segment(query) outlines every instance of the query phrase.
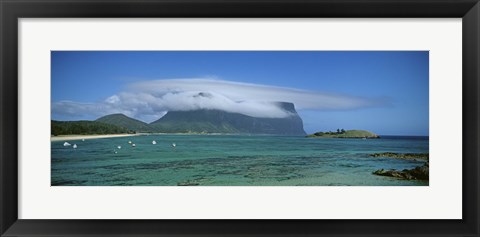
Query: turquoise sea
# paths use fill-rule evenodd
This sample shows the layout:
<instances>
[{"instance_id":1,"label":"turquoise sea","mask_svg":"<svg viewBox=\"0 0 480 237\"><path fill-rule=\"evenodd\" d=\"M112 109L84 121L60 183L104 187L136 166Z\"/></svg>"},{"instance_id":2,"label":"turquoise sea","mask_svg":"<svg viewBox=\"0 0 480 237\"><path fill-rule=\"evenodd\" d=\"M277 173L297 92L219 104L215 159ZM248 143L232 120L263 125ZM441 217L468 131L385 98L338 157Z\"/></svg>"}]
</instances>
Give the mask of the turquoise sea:
<instances>
[{"instance_id":1,"label":"turquoise sea","mask_svg":"<svg viewBox=\"0 0 480 237\"><path fill-rule=\"evenodd\" d=\"M424 161L407 160L388 158L369 157L371 153L389 152L404 153L429 153L429 137L412 137L384 136L380 139L357 139L313 138L278 136L213 135L170 135L161 134L124 137L69 141L69 143L78 145L76 149L71 146L63 147L64 141L51 142L51 186L166 186L189 185L220 186L342 186L346 185L361 186L396 186L429 185L428 181L413 181L373 175L372 172L379 169L409 169L422 165ZM137 145L132 148L129 141ZM157 144L151 144L154 139Z\"/></svg>"}]
</instances>

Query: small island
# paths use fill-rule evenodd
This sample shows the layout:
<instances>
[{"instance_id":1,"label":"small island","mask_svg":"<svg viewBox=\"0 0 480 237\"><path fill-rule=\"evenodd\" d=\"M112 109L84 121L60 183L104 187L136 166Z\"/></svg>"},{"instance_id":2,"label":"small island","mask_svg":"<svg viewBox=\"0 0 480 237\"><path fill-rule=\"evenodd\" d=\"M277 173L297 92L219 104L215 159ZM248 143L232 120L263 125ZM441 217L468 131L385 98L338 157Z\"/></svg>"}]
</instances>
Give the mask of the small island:
<instances>
[{"instance_id":1,"label":"small island","mask_svg":"<svg viewBox=\"0 0 480 237\"><path fill-rule=\"evenodd\" d=\"M337 129L336 133L331 131L327 132L318 132L311 134L310 134L305 137L312 138L354 138L363 139L380 138L380 136L369 131L363 130L351 130Z\"/></svg>"}]
</instances>

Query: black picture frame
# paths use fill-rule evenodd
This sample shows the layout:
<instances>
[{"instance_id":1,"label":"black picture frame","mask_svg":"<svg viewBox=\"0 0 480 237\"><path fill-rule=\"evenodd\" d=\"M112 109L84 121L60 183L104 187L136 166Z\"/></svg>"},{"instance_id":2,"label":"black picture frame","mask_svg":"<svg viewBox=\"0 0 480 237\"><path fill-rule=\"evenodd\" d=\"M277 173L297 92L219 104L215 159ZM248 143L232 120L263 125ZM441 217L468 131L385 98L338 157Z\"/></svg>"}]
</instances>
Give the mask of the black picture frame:
<instances>
[{"instance_id":1,"label":"black picture frame","mask_svg":"<svg viewBox=\"0 0 480 237\"><path fill-rule=\"evenodd\" d=\"M145 0L141 1L129 0L108 1L76 0L16 0L0 0L1 20L1 71L0 158L1 171L0 182L0 236L179 236L193 235L242 236L269 236L273 235L314 236L478 236L480 232L479 213L479 130L480 6L478 0L285 0ZM287 18L298 17L350 17L425 18L462 18L463 62L462 94L463 104L463 158L463 218L459 220L34 220L18 219L18 166L17 162L18 154L18 26L17 22L19 18L64 18L80 17L111 18L136 17L261 17L283 17Z\"/></svg>"}]
</instances>

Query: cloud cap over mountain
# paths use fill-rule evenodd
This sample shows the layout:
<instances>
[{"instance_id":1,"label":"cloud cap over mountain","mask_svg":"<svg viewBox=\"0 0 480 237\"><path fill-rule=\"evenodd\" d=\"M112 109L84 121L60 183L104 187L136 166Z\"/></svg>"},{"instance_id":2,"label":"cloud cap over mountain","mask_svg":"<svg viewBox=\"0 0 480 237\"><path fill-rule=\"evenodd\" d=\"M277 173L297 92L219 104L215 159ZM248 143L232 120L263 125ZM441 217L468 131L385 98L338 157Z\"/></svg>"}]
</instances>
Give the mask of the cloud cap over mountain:
<instances>
[{"instance_id":1,"label":"cloud cap over mountain","mask_svg":"<svg viewBox=\"0 0 480 237\"><path fill-rule=\"evenodd\" d=\"M298 89L211 79L166 79L160 80L142 81L128 85L125 90L98 102L92 103L80 103L72 101L60 101L52 103L52 113L73 117L83 115L87 115L99 117L107 114L120 113L145 121L153 121L164 115L168 111L187 111L201 109L214 109L256 117L265 118L283 118L292 114L288 111L283 110L276 102L282 101L294 103L297 110L347 110L383 106L388 105L388 100L384 97L377 98L353 96L349 95L303 90Z\"/></svg>"}]
</instances>

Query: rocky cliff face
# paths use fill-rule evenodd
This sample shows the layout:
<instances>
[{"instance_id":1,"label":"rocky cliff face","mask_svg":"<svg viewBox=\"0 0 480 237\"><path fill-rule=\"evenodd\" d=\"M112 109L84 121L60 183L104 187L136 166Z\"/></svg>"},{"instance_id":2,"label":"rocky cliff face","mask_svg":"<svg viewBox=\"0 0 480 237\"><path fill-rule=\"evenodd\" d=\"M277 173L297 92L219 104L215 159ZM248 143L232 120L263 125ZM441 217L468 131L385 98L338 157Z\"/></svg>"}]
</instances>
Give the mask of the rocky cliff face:
<instances>
[{"instance_id":1,"label":"rocky cliff face","mask_svg":"<svg viewBox=\"0 0 480 237\"><path fill-rule=\"evenodd\" d=\"M206 110L206 109L190 111L170 111L164 116L158 120L150 124L150 127L157 132L178 133L190 132L199 133L231 133L254 134L294 135L307 135L303 129L303 121L298 115L295 109L294 104L285 102L277 102L280 107L286 111L290 112L292 115L284 118L261 118L253 117L237 113L232 113L219 110Z\"/></svg>"}]
</instances>

